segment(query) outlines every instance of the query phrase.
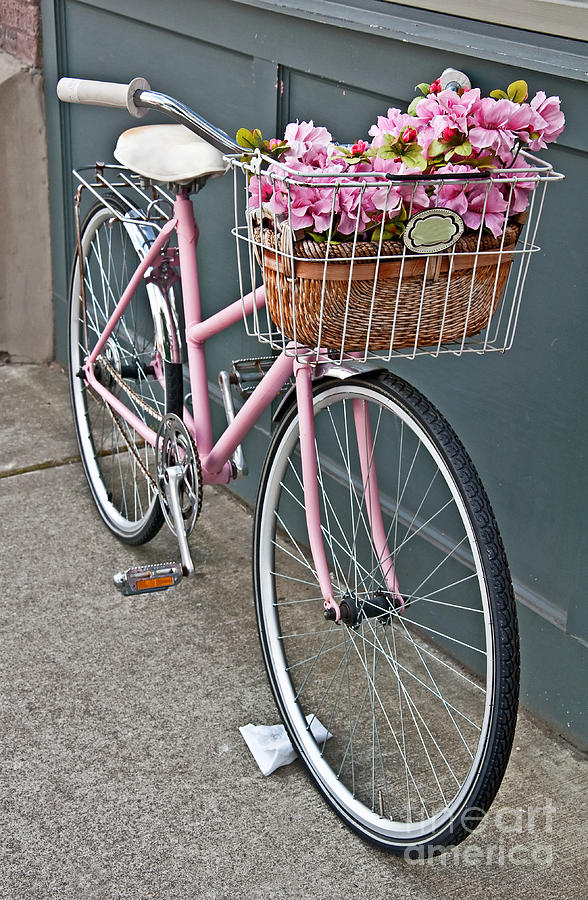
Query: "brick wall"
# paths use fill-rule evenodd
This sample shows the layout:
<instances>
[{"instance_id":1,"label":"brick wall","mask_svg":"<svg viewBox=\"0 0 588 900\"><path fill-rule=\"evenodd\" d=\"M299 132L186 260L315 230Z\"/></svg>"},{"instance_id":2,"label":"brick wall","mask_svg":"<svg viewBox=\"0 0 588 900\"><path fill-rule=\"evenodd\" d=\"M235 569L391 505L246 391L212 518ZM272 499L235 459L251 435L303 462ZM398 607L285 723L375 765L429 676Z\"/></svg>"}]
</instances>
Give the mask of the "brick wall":
<instances>
[{"instance_id":1,"label":"brick wall","mask_svg":"<svg viewBox=\"0 0 588 900\"><path fill-rule=\"evenodd\" d=\"M0 0L0 49L16 57L27 66L40 67L42 62L40 0Z\"/></svg>"}]
</instances>

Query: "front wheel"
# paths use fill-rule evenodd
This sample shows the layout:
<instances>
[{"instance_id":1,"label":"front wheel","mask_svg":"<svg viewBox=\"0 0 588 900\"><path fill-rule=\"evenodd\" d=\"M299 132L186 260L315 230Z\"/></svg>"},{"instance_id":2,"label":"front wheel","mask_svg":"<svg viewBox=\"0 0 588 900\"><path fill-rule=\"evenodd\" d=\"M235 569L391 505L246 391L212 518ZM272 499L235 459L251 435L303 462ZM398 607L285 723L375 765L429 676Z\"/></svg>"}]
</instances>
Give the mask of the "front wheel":
<instances>
[{"instance_id":1,"label":"front wheel","mask_svg":"<svg viewBox=\"0 0 588 900\"><path fill-rule=\"evenodd\" d=\"M317 787L345 822L366 839L391 852L411 856L433 855L465 838L488 810L503 777L512 744L518 699L519 652L514 597L506 558L491 507L471 461L449 424L423 396L400 378L388 374L317 384L314 388L314 415L322 532L336 601L346 610L345 624L325 620L320 589L307 538L296 406L288 411L273 436L261 478L254 524L254 590L261 645L273 693L290 738ZM370 492L377 483L387 550L373 540L370 516L374 506ZM390 590L390 562L394 567L399 595Z\"/></svg>"}]
</instances>

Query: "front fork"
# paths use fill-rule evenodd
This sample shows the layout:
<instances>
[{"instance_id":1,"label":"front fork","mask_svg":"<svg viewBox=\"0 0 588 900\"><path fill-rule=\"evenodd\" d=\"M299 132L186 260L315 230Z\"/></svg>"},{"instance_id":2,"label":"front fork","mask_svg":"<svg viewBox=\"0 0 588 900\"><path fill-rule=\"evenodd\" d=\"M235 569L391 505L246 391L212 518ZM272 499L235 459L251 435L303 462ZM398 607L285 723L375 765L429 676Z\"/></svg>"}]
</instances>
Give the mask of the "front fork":
<instances>
[{"instance_id":1,"label":"front fork","mask_svg":"<svg viewBox=\"0 0 588 900\"><path fill-rule=\"evenodd\" d=\"M341 620L341 610L335 599L330 571L326 556L321 526L317 453L315 439L312 382L312 366L303 361L295 361L294 368L299 424L299 429L306 521L311 552L324 603L325 615L337 622ZM362 478L362 488L361 495L367 512L373 543L387 588L397 609L404 606L393 564L393 558L388 548L387 537L382 516L376 473L373 463L373 439L365 402L356 398L352 404Z\"/></svg>"}]
</instances>

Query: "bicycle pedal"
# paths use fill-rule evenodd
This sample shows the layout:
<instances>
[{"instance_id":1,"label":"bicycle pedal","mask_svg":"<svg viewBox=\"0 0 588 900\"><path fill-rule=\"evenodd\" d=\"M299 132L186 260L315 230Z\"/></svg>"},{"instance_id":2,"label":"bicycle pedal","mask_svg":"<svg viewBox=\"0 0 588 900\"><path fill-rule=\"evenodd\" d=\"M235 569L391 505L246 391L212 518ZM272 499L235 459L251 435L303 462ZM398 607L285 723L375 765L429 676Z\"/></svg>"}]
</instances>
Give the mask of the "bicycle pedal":
<instances>
[{"instance_id":1,"label":"bicycle pedal","mask_svg":"<svg viewBox=\"0 0 588 900\"><path fill-rule=\"evenodd\" d=\"M178 585L183 576L182 565L173 561L151 565L132 566L128 570L117 573L114 577L114 583L117 588L124 596L128 596L162 591Z\"/></svg>"}]
</instances>

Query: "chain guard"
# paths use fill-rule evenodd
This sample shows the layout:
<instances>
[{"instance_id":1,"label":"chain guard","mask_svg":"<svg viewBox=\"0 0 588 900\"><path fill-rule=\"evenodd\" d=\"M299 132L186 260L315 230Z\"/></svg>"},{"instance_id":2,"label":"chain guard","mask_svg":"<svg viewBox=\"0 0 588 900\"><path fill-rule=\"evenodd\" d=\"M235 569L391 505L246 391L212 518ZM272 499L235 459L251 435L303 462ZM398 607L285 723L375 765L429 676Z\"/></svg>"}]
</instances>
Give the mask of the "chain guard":
<instances>
[{"instance_id":1,"label":"chain guard","mask_svg":"<svg viewBox=\"0 0 588 900\"><path fill-rule=\"evenodd\" d=\"M202 505L202 474L200 457L192 437L179 417L174 414L166 414L162 419L158 429L156 441L156 471L157 489L164 517L173 534L177 537L172 515L165 492L166 468L173 466L180 466L184 472L180 494L180 501L186 536L191 533L200 514Z\"/></svg>"}]
</instances>

